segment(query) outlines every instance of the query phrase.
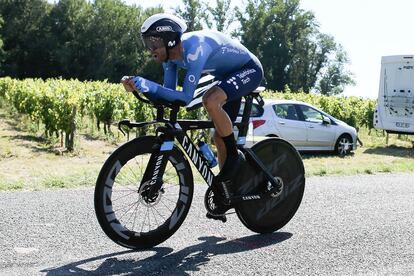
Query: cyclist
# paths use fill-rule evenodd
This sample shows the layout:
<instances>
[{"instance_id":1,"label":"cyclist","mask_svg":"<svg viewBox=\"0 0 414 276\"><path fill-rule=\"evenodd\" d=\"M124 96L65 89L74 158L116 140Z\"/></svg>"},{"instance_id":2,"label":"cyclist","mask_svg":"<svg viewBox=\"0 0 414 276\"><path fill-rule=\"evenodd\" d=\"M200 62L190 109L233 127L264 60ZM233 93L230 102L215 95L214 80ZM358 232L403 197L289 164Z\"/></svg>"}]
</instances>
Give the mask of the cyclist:
<instances>
[{"instance_id":1,"label":"cyclist","mask_svg":"<svg viewBox=\"0 0 414 276\"><path fill-rule=\"evenodd\" d=\"M214 141L217 148L220 172L217 178L219 183L226 185L231 185L231 180L237 171L237 167L243 158L242 153L237 150L236 142L234 137L232 122L236 119L241 103L241 98L258 87L263 77L263 71L261 63L248 49L238 42L217 31L206 30L183 33L187 30L186 22L176 16L164 13L150 16L143 24L141 28L141 37L146 47L151 53L156 62L162 63L164 70L164 86L138 76L132 77L124 77L121 81L127 91L140 90L150 99L154 101L161 100L185 105L193 100L193 95L202 74L207 72L220 81L217 85L209 89L203 96L203 104L215 126ZM178 68L186 69L186 74L183 85L183 91L176 91ZM229 209L225 206L217 206L214 215L222 215Z\"/></svg>"}]
</instances>

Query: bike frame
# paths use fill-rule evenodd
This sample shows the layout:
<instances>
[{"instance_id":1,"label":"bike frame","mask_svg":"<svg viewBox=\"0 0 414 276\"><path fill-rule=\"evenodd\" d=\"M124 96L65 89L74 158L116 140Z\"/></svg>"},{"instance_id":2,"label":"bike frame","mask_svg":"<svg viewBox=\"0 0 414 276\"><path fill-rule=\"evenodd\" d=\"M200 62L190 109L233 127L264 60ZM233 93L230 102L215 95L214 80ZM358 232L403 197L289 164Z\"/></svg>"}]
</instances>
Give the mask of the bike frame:
<instances>
[{"instance_id":1,"label":"bike frame","mask_svg":"<svg viewBox=\"0 0 414 276\"><path fill-rule=\"evenodd\" d=\"M150 125L157 124L161 124L165 125L157 128L156 131L159 142L153 149L150 159L142 180L141 185L149 181L152 191L156 192L162 187L162 179L168 159L168 151L172 150L176 140L194 165L209 187L213 184L216 176L208 165L207 161L192 140L186 133L190 130L197 130L214 128L213 121L181 120L177 120L177 114L180 106L170 105L171 110L169 119L164 119L164 115L165 105L160 105L155 108L157 108L157 116L155 120L150 122L132 123L128 120L121 121L118 126L123 133L121 126L125 125L129 128L139 128ZM237 142L237 146L245 155L251 163L255 164L258 171L263 171L267 179L274 188L263 194L247 195L239 196L232 198L232 204L239 201L256 200L268 197L276 197L279 193L281 189L280 185L281 183L270 174L263 164L251 150L244 147L248 130L249 121L253 100L255 97L260 104L264 102L258 94L254 95L245 96L245 106L241 122L237 122L234 124L239 130L239 136Z\"/></svg>"}]
</instances>

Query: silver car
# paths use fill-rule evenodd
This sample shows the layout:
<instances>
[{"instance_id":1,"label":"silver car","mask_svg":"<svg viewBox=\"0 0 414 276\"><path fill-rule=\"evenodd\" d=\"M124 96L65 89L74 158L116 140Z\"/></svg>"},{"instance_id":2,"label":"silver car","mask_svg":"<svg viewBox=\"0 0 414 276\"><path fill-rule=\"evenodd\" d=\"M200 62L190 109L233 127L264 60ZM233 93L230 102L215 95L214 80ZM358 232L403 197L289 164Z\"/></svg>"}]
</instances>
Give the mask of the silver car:
<instances>
[{"instance_id":1,"label":"silver car","mask_svg":"<svg viewBox=\"0 0 414 276\"><path fill-rule=\"evenodd\" d=\"M247 145L254 143L268 137L280 137L292 143L298 151L334 151L340 155L344 155L349 153L357 148L357 132L355 128L307 103L298 101L265 99L265 104L263 107L254 103L251 114L249 132L247 139ZM242 115L243 104L239 114Z\"/></svg>"}]
</instances>

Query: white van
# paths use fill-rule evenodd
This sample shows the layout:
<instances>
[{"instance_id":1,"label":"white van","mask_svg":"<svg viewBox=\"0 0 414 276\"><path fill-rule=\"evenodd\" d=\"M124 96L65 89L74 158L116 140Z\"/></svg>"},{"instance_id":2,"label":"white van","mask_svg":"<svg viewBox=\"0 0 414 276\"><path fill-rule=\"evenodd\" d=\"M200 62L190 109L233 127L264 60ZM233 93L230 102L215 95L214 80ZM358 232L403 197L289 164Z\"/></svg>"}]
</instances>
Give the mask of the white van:
<instances>
[{"instance_id":1,"label":"white van","mask_svg":"<svg viewBox=\"0 0 414 276\"><path fill-rule=\"evenodd\" d=\"M414 55L399 55L397 56L386 56L382 57L381 67L380 84L376 109L374 115L374 127L378 129L383 129L390 133L414 134Z\"/></svg>"}]
</instances>

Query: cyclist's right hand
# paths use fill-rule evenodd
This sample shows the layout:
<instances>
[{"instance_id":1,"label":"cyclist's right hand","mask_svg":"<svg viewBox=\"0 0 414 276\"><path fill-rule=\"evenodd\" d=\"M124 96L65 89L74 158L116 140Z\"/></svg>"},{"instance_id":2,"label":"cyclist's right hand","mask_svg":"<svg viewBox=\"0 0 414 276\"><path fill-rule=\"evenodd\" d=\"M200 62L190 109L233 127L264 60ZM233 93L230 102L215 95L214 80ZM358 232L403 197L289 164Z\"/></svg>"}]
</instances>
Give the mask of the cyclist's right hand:
<instances>
[{"instance_id":1,"label":"cyclist's right hand","mask_svg":"<svg viewBox=\"0 0 414 276\"><path fill-rule=\"evenodd\" d=\"M135 90L136 90L135 84L133 80L134 77L132 76L124 76L123 78L122 76L121 82L123 85L126 91L131 92Z\"/></svg>"},{"instance_id":2,"label":"cyclist's right hand","mask_svg":"<svg viewBox=\"0 0 414 276\"><path fill-rule=\"evenodd\" d=\"M159 98L156 92L158 87L160 86L160 85L151 81L150 81L138 76L124 76L121 80L121 82L126 90L126 91L130 92L137 91L144 94L146 98L153 102L158 102Z\"/></svg>"}]
</instances>

